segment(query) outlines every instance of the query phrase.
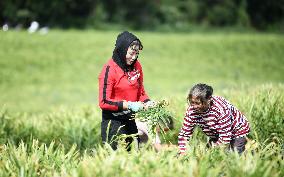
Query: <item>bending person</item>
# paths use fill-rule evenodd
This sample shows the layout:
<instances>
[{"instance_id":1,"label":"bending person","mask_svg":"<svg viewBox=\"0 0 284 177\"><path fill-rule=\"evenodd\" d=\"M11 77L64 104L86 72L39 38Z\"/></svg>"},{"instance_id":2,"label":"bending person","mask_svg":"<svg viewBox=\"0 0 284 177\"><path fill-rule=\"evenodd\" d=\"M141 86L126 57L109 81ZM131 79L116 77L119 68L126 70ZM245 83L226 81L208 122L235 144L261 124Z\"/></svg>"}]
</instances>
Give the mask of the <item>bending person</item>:
<instances>
[{"instance_id":1,"label":"bending person","mask_svg":"<svg viewBox=\"0 0 284 177\"><path fill-rule=\"evenodd\" d=\"M245 145L247 142L246 137L250 131L249 123L246 117L234 106L222 97L218 96L213 96L213 88L205 84L196 84L190 91L188 96L189 106L185 114L183 125L180 131L178 138L178 142L180 154L184 154L186 151L186 144L189 139L193 133L193 129L198 125L206 135L210 138L208 144L213 147L218 146L224 144L228 144L230 149L236 149L238 153L242 153L245 149Z\"/></svg>"}]
</instances>

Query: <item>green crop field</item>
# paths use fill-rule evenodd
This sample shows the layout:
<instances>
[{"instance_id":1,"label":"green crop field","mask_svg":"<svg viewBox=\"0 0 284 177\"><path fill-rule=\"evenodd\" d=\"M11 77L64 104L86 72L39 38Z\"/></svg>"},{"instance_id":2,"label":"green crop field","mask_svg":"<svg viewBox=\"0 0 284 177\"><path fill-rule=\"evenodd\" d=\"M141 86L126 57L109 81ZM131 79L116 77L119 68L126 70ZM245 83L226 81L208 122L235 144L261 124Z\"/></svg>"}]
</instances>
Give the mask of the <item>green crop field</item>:
<instances>
[{"instance_id":1,"label":"green crop field","mask_svg":"<svg viewBox=\"0 0 284 177\"><path fill-rule=\"evenodd\" d=\"M284 176L284 36L280 34L254 33L178 33L134 32L142 41L144 48L139 57L143 67L144 75L144 84L149 96L154 100L160 100L165 99L169 101L167 109L173 113L174 117L175 128L166 136L165 143L177 144L177 135L179 131L187 104L186 99L188 91L195 83L204 82L213 86L215 94L226 98L240 109L248 118L251 124L250 140L245 154L241 156L223 149L205 149L206 139L200 131L197 130L189 144L188 154L184 157L176 158L177 148L169 148L157 153L149 146L144 147L140 151L128 153L123 150L114 151L101 147L100 130L101 113L98 104L98 75L103 66L111 56L118 31L69 31L51 30L47 35L29 34L24 31L16 31L0 32L0 176L142 176L237 176Z\"/></svg>"}]
</instances>

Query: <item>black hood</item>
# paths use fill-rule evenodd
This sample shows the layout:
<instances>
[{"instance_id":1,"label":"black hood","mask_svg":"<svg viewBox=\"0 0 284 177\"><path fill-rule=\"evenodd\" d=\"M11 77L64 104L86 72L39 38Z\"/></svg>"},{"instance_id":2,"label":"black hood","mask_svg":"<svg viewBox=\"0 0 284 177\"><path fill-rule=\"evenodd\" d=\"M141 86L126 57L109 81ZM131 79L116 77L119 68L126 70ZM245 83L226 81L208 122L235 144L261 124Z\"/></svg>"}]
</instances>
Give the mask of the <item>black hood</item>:
<instances>
[{"instance_id":1,"label":"black hood","mask_svg":"<svg viewBox=\"0 0 284 177\"><path fill-rule=\"evenodd\" d=\"M117 36L114 52L113 50L113 55L112 57L113 59L118 65L120 67L126 72L132 70L133 70L136 60L133 62L131 66L128 66L126 63L126 58L127 50L131 43L136 40L139 41L140 45L142 46L141 42L136 36L131 33L127 31L125 31L121 33Z\"/></svg>"}]
</instances>

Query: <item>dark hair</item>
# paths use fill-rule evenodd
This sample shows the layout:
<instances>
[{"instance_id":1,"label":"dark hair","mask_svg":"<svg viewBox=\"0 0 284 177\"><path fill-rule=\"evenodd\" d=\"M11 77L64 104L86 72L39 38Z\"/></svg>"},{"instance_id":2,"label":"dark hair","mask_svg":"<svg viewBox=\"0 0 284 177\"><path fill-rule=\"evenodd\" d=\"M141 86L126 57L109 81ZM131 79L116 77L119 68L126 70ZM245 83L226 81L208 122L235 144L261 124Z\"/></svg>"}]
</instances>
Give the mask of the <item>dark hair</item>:
<instances>
[{"instance_id":1,"label":"dark hair","mask_svg":"<svg viewBox=\"0 0 284 177\"><path fill-rule=\"evenodd\" d=\"M140 46L139 47L139 50L143 50L143 45L142 45L140 40L136 39L138 40L134 40L129 46L130 47L136 45Z\"/></svg>"},{"instance_id":2,"label":"dark hair","mask_svg":"<svg viewBox=\"0 0 284 177\"><path fill-rule=\"evenodd\" d=\"M192 98L192 96L194 96L201 100L202 103L206 102L212 95L213 93L213 88L210 86L206 84L200 83L195 85L190 89L187 99L189 103Z\"/></svg>"}]
</instances>

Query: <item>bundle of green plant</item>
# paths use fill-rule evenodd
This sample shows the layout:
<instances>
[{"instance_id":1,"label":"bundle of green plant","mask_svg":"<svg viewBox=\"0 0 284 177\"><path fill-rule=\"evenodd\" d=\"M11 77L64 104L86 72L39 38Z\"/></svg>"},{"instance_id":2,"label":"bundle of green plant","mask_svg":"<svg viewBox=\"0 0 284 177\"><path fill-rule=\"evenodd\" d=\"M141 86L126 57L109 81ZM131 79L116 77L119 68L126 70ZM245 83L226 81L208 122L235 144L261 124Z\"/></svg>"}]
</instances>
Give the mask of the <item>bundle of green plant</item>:
<instances>
[{"instance_id":1,"label":"bundle of green plant","mask_svg":"<svg viewBox=\"0 0 284 177\"><path fill-rule=\"evenodd\" d=\"M167 129L171 128L169 127L172 122L172 113L165 108L170 104L167 101L163 100L158 102L153 106L148 108L149 109L144 109L136 113L135 118L142 122L147 122L148 130L151 137L152 138L154 138L157 132L157 129L159 129L161 133L163 136L163 138L165 133L164 129L167 128Z\"/></svg>"}]
</instances>

